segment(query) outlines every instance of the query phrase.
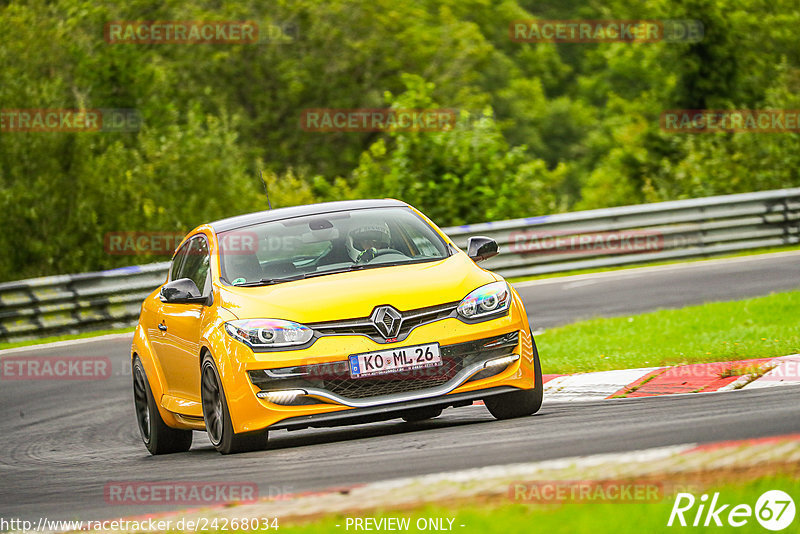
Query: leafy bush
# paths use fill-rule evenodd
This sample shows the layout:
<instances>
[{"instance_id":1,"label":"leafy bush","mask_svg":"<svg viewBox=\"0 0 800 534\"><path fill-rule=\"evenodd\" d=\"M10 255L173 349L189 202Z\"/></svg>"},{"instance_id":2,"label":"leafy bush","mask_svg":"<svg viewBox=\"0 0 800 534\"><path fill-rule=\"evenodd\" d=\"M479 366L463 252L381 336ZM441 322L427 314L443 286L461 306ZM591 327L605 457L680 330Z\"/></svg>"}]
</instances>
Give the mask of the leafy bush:
<instances>
[{"instance_id":1,"label":"leafy bush","mask_svg":"<svg viewBox=\"0 0 800 534\"><path fill-rule=\"evenodd\" d=\"M0 132L0 248L0 280L107 268L161 258L107 255L101 246L106 231L186 231L199 223L267 207L259 172L263 170L274 206L361 197L397 197L418 206L442 226L581 209L798 185L798 134L672 134L659 130L659 113L672 108L800 108L800 49L795 32L800 16L793 1L717 0L613 0L602 5L548 0L426 0L419 2L331 0L327 2L232 0L226 3L63 0L13 0L0 6L0 109L53 108L133 108L144 118L141 131L129 133ZM700 43L524 44L509 40L509 22L537 17L556 19L699 19L705 24L706 36ZM286 35L269 43L228 45L108 44L102 35L105 23L117 20L255 20L264 28L282 28ZM299 126L305 108L373 108L446 107L458 110L460 119L452 130L439 132L310 133Z\"/></svg>"}]
</instances>

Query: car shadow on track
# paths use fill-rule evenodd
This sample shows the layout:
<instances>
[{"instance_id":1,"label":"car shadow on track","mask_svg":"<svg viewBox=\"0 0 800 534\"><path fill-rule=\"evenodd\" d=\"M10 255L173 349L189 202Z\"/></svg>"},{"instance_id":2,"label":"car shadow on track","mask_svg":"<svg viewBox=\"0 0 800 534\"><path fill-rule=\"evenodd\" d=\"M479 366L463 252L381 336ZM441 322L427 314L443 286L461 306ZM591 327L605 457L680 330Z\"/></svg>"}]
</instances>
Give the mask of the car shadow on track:
<instances>
[{"instance_id":1,"label":"car shadow on track","mask_svg":"<svg viewBox=\"0 0 800 534\"><path fill-rule=\"evenodd\" d=\"M389 421L339 427L300 430L296 431L276 431L270 434L266 451L291 449L305 446L331 444L350 441L405 434L410 435L417 433L438 431L474 425L481 425L493 423L503 423L497 421L482 408L476 408L466 413L456 411L448 413L434 419L413 423L406 423L399 419ZM215 453L214 449L204 436L201 441L197 432L191 453Z\"/></svg>"}]
</instances>

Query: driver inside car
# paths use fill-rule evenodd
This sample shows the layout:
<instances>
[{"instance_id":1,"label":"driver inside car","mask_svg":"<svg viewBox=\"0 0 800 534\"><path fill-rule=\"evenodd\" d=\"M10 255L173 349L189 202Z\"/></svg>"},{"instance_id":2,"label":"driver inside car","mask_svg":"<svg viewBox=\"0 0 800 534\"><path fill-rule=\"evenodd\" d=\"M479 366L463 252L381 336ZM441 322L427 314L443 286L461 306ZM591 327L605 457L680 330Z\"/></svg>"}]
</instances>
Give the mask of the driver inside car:
<instances>
[{"instance_id":1,"label":"driver inside car","mask_svg":"<svg viewBox=\"0 0 800 534\"><path fill-rule=\"evenodd\" d=\"M374 259L380 250L390 248L391 238L389 227L384 224L362 226L354 229L349 232L346 245L349 256L356 263L366 263Z\"/></svg>"}]
</instances>

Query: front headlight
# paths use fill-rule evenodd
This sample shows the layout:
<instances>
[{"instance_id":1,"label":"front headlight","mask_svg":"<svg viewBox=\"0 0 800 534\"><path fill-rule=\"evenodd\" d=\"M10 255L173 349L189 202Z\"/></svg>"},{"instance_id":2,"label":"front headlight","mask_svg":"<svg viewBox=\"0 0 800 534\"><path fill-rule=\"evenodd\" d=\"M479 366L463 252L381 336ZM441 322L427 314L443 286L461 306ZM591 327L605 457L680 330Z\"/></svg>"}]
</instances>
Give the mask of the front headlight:
<instances>
[{"instance_id":1,"label":"front headlight","mask_svg":"<svg viewBox=\"0 0 800 534\"><path fill-rule=\"evenodd\" d=\"M509 287L505 281L491 283L478 288L467 295L458 306L457 310L459 315L469 320L493 316L497 316L507 312L510 305L511 298Z\"/></svg>"},{"instance_id":2,"label":"front headlight","mask_svg":"<svg viewBox=\"0 0 800 534\"><path fill-rule=\"evenodd\" d=\"M254 348L284 347L305 344L313 338L313 331L306 326L295 322L277 319L248 319L225 322L225 331L234 338Z\"/></svg>"}]
</instances>

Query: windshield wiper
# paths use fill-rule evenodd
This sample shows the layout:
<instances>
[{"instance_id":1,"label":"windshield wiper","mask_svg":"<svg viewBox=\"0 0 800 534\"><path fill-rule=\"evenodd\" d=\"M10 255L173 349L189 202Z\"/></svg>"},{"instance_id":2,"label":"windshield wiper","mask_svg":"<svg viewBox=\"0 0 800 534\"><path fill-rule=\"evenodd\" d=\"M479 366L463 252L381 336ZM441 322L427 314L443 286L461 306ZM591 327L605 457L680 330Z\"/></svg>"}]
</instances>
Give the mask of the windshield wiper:
<instances>
[{"instance_id":1,"label":"windshield wiper","mask_svg":"<svg viewBox=\"0 0 800 534\"><path fill-rule=\"evenodd\" d=\"M372 264L355 264L345 268L311 272L289 277L279 278L267 278L257 281L235 284L235 287L248 287L272 285L287 282L295 281L332 274L338 274L355 271L381 267L395 266L428 262L440 260L446 258L425 258L418 260L401 260L397 261Z\"/></svg>"},{"instance_id":2,"label":"windshield wiper","mask_svg":"<svg viewBox=\"0 0 800 534\"><path fill-rule=\"evenodd\" d=\"M424 263L442 260L448 258L435 258L425 257L427 258L412 260L399 260L390 262L386 262L371 264L365 264L359 266L362 268L374 268L391 266L395 266L415 264Z\"/></svg>"},{"instance_id":3,"label":"windshield wiper","mask_svg":"<svg viewBox=\"0 0 800 534\"><path fill-rule=\"evenodd\" d=\"M311 278L331 274L337 274L349 272L363 269L367 267L367 264L355 264L345 268L339 269L335 269L324 271L316 271L304 274L303 278Z\"/></svg>"},{"instance_id":4,"label":"windshield wiper","mask_svg":"<svg viewBox=\"0 0 800 534\"><path fill-rule=\"evenodd\" d=\"M265 278L258 281L244 282L246 283L231 284L235 287L249 287L271 285L286 282L292 281L301 280L306 277L303 274L298 276L289 277L283 278Z\"/></svg>"},{"instance_id":5,"label":"windshield wiper","mask_svg":"<svg viewBox=\"0 0 800 534\"><path fill-rule=\"evenodd\" d=\"M441 260L447 258L423 258L425 259L409 260L399 260L390 262L374 263L355 264L346 268L323 271L316 271L305 274L304 278L308 278L332 274L337 274L360 270L372 269L374 268L405 265L423 263Z\"/></svg>"},{"instance_id":6,"label":"windshield wiper","mask_svg":"<svg viewBox=\"0 0 800 534\"><path fill-rule=\"evenodd\" d=\"M302 280L308 278L329 274L333 274L347 272L364 268L366 266L358 265L353 266L345 269L341 269L326 271L305 273L294 276L281 278L265 278L258 281L254 281L237 284L232 284L236 287L249 287L273 285L281 283Z\"/></svg>"}]
</instances>

